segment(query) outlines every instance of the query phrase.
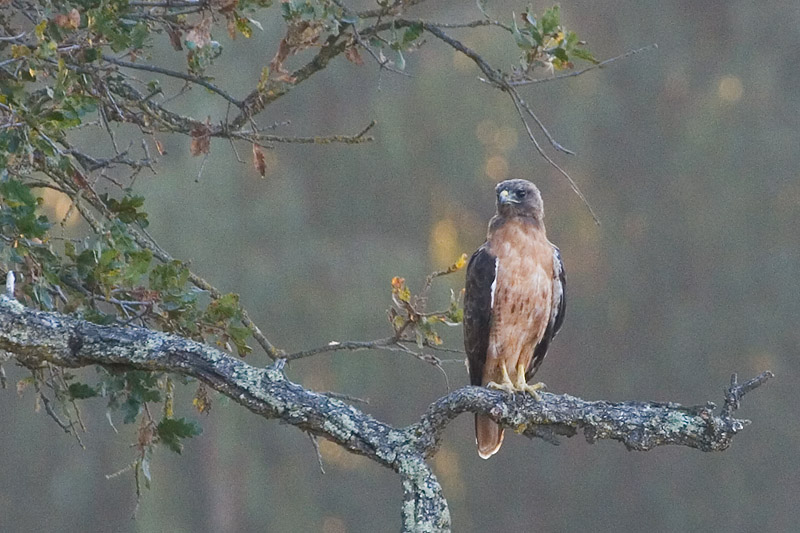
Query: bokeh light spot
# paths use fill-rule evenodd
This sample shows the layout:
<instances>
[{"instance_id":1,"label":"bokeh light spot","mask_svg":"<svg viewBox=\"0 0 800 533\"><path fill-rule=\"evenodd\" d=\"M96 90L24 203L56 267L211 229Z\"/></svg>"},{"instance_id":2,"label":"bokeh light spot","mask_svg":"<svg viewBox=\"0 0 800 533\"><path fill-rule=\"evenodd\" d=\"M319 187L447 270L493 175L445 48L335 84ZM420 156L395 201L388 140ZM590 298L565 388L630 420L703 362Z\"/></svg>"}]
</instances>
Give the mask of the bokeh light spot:
<instances>
[{"instance_id":1,"label":"bokeh light spot","mask_svg":"<svg viewBox=\"0 0 800 533\"><path fill-rule=\"evenodd\" d=\"M68 213L72 203L69 197L58 191L48 188L44 188L36 192L42 199L42 204L45 209L50 220L60 223ZM72 216L64 222L66 227L71 227L79 223L80 217L77 213L72 213L76 216Z\"/></svg>"},{"instance_id":2,"label":"bokeh light spot","mask_svg":"<svg viewBox=\"0 0 800 533\"><path fill-rule=\"evenodd\" d=\"M509 168L508 163L505 157L500 155L497 155L490 157L486 160L485 171L486 175L493 181L502 181L508 176Z\"/></svg>"},{"instance_id":3,"label":"bokeh light spot","mask_svg":"<svg viewBox=\"0 0 800 533\"><path fill-rule=\"evenodd\" d=\"M503 152L507 152L515 148L518 143L518 134L516 129L511 127L506 126L498 129L495 131L493 138L494 143L498 150Z\"/></svg>"},{"instance_id":4,"label":"bokeh light spot","mask_svg":"<svg viewBox=\"0 0 800 533\"><path fill-rule=\"evenodd\" d=\"M475 134L478 140L484 145L488 145L492 143L495 135L496 127L495 123L490 119L486 119L480 122L479 122L475 129Z\"/></svg>"},{"instance_id":5,"label":"bokeh light spot","mask_svg":"<svg viewBox=\"0 0 800 533\"><path fill-rule=\"evenodd\" d=\"M744 91L742 82L738 77L732 76L723 76L720 80L718 87L718 94L720 98L728 102L737 102L742 98Z\"/></svg>"},{"instance_id":6,"label":"bokeh light spot","mask_svg":"<svg viewBox=\"0 0 800 533\"><path fill-rule=\"evenodd\" d=\"M459 255L458 232L455 222L452 219L446 218L435 223L431 229L429 245L429 255L434 264L438 267L449 265Z\"/></svg>"},{"instance_id":7,"label":"bokeh light spot","mask_svg":"<svg viewBox=\"0 0 800 533\"><path fill-rule=\"evenodd\" d=\"M322 533L347 533L347 528L344 521L341 518L333 516L329 516L324 519L322 526Z\"/></svg>"}]
</instances>

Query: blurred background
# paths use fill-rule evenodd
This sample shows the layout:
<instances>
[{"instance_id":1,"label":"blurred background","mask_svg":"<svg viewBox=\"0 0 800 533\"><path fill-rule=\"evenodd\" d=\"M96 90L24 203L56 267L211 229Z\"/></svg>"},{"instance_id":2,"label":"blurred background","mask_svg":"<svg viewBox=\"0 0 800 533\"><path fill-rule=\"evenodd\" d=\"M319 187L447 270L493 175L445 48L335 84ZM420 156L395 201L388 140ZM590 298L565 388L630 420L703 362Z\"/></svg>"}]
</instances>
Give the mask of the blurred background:
<instances>
[{"instance_id":1,"label":"blurred background","mask_svg":"<svg viewBox=\"0 0 800 533\"><path fill-rule=\"evenodd\" d=\"M251 166L249 146L238 147L246 164L240 164L227 141L213 140L210 158L197 181L202 158L190 157L187 138L159 137L168 151L158 176L141 174L134 189L147 197L152 233L164 247L222 290L235 292L273 343L289 352L343 340L369 340L389 335L390 278L401 275L417 291L427 275L480 246L494 207L493 184L507 178L531 178L543 192L549 238L561 248L568 275L568 319L537 377L553 390L591 399L722 403L722 392L734 371L744 380L770 368L779 378L745 398L739 415L754 421L723 454L674 447L634 454L615 441L588 445L580 435L556 447L509 433L500 453L487 462L476 456L471 415L458 418L448 429L433 463L449 502L455 531L793 531L800 522L798 359L800 303L800 5L795 1L581 1L562 2L562 24L578 33L599 60L656 42L659 47L579 77L528 87L520 91L557 139L578 155L553 157L573 176L602 220L598 227L566 182L533 151L509 98L477 80L475 65L434 39L406 58L411 79L380 71L366 53L363 67L340 58L259 116L260 125L292 120L274 131L280 135L353 134L374 118L376 142L355 146L280 145L266 153L267 179L261 180ZM132 475L105 478L132 462L135 427L108 425L102 400L86 401L86 451L42 413L33 416L33 395L16 396L13 386L0 392L0 527L29 531L322 531L326 533L392 531L400 529L401 480L392 472L322 441L323 475L308 436L291 427L262 419L216 395L209 416L193 412L189 385L175 411L202 422L205 434L189 442L180 458L164 449L153 459L153 488L145 491L137 513ZM429 403L448 392L440 371L403 353L361 352L324 355L292 363L288 376L308 388L369 398L365 411L397 427L414 422ZM219 34L228 58L210 71L235 97L243 98L274 54L285 28L277 6L258 15L265 31L235 42ZM448 31L505 70L516 62L518 50L509 36L494 27ZM411 14L436 21L465 21L481 18L475 3L450 1L415 7ZM221 119L226 107L197 88L180 99L183 111ZM464 284L462 272L436 281L433 301L443 303ZM487 5L492 16L508 23L527 3L494 1ZM153 63L181 69L186 58L164 42ZM452 388L468 383L462 361L444 363ZM446 347L462 348L461 329L446 330ZM26 374L7 365L10 384ZM269 359L257 352L247 361L263 366ZM307 56L289 59L295 69ZM538 2L537 13L552 5Z\"/></svg>"}]
</instances>

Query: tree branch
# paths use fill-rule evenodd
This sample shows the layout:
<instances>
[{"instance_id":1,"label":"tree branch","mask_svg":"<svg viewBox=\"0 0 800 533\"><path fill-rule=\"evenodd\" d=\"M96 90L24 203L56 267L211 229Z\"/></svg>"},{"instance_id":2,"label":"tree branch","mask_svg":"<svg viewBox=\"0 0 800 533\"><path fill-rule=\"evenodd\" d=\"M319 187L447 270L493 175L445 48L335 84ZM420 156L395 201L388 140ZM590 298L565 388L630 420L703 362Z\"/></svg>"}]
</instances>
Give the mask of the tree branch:
<instances>
[{"instance_id":1,"label":"tree branch","mask_svg":"<svg viewBox=\"0 0 800 533\"><path fill-rule=\"evenodd\" d=\"M267 368L257 368L206 345L176 336L140 328L101 326L61 314L30 310L6 295L0 296L0 348L30 368L46 362L62 367L100 366L176 373L197 378L261 416L281 420L311 434L327 438L351 452L365 456L401 475L404 497L402 511L403 531L427 531L450 530L449 510L442 489L426 460L435 454L446 425L463 412L482 413L524 435L554 441L557 435L574 436L580 429L590 443L600 439L616 439L632 450L648 450L660 445L677 444L705 451L726 450L734 436L749 423L731 416L741 396L764 383L772 375L768 372L740 386L734 381L727 394L725 407L715 416L713 404L687 408L674 403L586 401L572 396L543 393L539 402L526 395L512 395L479 387L463 387L435 401L415 425L396 429L338 399L308 390L288 380L283 370L286 360L280 359Z\"/></svg>"},{"instance_id":2,"label":"tree branch","mask_svg":"<svg viewBox=\"0 0 800 533\"><path fill-rule=\"evenodd\" d=\"M117 59L107 55L103 55L101 59L115 65L127 68L152 72L166 75L167 76L184 80L196 84L200 85L213 92L219 95L237 107L241 108L243 103L201 77L194 76L180 72L153 65L142 63L135 63Z\"/></svg>"}]
</instances>

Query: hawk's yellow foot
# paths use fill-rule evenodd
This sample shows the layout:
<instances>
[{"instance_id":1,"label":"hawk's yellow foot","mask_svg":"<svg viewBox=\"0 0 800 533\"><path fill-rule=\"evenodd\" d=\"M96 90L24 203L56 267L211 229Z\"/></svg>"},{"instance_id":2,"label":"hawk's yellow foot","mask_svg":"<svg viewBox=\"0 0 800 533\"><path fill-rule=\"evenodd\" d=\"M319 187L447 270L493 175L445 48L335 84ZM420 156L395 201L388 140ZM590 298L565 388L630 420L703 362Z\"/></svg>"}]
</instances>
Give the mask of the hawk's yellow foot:
<instances>
[{"instance_id":1,"label":"hawk's yellow foot","mask_svg":"<svg viewBox=\"0 0 800 533\"><path fill-rule=\"evenodd\" d=\"M500 390L512 394L516 393L518 390L514 383L512 381L508 373L507 369L505 365L501 363L500 367L501 369L501 384L494 381L487 383L486 387L495 390Z\"/></svg>"},{"instance_id":2,"label":"hawk's yellow foot","mask_svg":"<svg viewBox=\"0 0 800 533\"><path fill-rule=\"evenodd\" d=\"M538 391L546 389L546 384L542 383L543 382L539 382L532 385L526 384L519 390L526 392L532 396L533 396L536 401L541 401L541 397Z\"/></svg>"},{"instance_id":3,"label":"hawk's yellow foot","mask_svg":"<svg viewBox=\"0 0 800 533\"><path fill-rule=\"evenodd\" d=\"M526 392L532 396L533 396L536 401L541 401L541 397L538 393L538 391L546 388L545 384L541 382L531 385L526 382L525 377L526 372L524 367L518 364L515 387L518 392Z\"/></svg>"}]
</instances>

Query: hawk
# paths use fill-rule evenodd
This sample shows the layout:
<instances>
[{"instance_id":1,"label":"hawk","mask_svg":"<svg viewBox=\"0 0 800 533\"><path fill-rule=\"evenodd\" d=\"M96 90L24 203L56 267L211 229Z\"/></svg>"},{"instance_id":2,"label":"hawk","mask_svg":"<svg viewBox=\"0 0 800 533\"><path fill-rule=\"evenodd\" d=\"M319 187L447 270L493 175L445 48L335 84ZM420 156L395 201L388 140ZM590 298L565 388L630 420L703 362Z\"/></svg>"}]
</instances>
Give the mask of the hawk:
<instances>
[{"instance_id":1,"label":"hawk","mask_svg":"<svg viewBox=\"0 0 800 533\"><path fill-rule=\"evenodd\" d=\"M464 307L464 338L471 384L512 392L526 392L540 399L537 391L545 386L541 383L528 385L544 359L549 345L562 325L565 313L565 274L559 249L547 239L543 220L544 216L541 194L535 185L527 180L516 179L500 182L496 188L498 213L490 220L486 242L472 255L467 268ZM487 459L500 449L505 431L487 415L475 414L476 443L480 457Z\"/></svg>"}]
</instances>

